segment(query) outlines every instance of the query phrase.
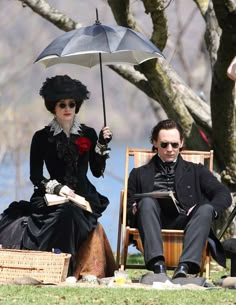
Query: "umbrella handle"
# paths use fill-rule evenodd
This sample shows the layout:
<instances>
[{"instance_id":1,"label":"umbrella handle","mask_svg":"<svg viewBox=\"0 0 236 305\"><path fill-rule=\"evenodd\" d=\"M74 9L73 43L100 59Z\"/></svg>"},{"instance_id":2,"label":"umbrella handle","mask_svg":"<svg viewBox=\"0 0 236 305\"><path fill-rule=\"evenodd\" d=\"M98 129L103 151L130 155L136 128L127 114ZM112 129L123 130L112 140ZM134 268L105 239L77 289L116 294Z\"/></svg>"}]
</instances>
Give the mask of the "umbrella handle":
<instances>
[{"instance_id":1,"label":"umbrella handle","mask_svg":"<svg viewBox=\"0 0 236 305\"><path fill-rule=\"evenodd\" d=\"M99 21L98 14L98 10L96 7L96 17L95 24L99 25L100 24L102 23Z\"/></svg>"},{"instance_id":2,"label":"umbrella handle","mask_svg":"<svg viewBox=\"0 0 236 305\"><path fill-rule=\"evenodd\" d=\"M106 120L106 114L105 99L104 91L103 80L102 62L102 58L101 53L99 53L99 57L100 73L101 83L102 95L103 111L104 122L104 126L106 126L107 125Z\"/></svg>"}]
</instances>

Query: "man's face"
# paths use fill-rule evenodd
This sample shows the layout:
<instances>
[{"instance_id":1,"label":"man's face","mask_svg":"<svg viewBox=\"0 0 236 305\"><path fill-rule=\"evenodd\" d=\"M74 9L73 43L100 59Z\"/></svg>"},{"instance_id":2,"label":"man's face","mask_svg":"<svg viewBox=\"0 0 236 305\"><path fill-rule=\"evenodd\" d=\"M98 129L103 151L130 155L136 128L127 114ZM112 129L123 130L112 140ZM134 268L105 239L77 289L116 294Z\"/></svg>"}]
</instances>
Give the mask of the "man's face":
<instances>
[{"instance_id":1,"label":"man's face","mask_svg":"<svg viewBox=\"0 0 236 305\"><path fill-rule=\"evenodd\" d=\"M170 162L174 161L177 157L179 153L180 149L183 145L183 141L181 141L179 131L176 129L171 129L165 130L167 129L161 129L159 133L157 140L153 140L153 145L157 148L160 158L165 162Z\"/></svg>"}]
</instances>

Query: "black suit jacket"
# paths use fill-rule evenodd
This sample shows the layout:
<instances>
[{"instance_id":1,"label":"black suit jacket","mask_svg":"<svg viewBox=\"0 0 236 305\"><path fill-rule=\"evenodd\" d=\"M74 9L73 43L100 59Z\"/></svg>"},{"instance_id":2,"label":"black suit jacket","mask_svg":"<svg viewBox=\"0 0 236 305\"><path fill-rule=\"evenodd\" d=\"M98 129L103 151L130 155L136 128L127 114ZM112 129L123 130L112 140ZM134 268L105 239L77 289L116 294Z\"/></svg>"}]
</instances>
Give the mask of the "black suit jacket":
<instances>
[{"instance_id":1,"label":"black suit jacket","mask_svg":"<svg viewBox=\"0 0 236 305\"><path fill-rule=\"evenodd\" d=\"M206 200L213 205L215 211L219 213L230 206L232 199L229 190L220 182L217 179L203 164L197 164L183 160L179 154L175 174L175 187L176 197L183 207L187 210L194 205L204 204ZM149 192L153 191L155 171L155 159L157 156L156 154L150 161L149 163L141 167L132 169L128 181L128 208L129 210L135 201L134 194L137 193Z\"/></svg>"}]
</instances>

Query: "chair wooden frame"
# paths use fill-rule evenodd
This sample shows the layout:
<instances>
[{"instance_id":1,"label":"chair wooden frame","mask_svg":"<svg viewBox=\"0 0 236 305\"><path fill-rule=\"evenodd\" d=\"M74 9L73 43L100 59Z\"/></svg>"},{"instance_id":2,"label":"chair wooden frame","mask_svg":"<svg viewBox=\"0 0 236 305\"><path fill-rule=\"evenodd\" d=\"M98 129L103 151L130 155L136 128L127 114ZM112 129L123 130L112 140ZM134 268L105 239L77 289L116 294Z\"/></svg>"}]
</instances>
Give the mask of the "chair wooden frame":
<instances>
[{"instance_id":1,"label":"chair wooden frame","mask_svg":"<svg viewBox=\"0 0 236 305\"><path fill-rule=\"evenodd\" d=\"M145 265L135 264L131 265L126 263L127 262L128 248L130 244L130 235L136 243L136 246L139 251L143 252L142 243L137 229L129 227L126 223L127 211L127 192L131 158L133 158L134 163L134 167L138 167L146 163L156 154L147 149L132 148L126 147L125 168L124 188L121 192L120 199L120 208L118 220L118 235L117 244L116 263L117 267L123 270L128 269L146 269ZM173 269L177 266L179 257L182 251L183 241L183 230L162 230L163 248L167 269ZM211 172L213 169L213 150L207 151L199 151L183 150L181 153L183 159L191 162L205 164L205 161L208 160L208 167ZM202 276L205 269L206 278L209 279L210 275L210 259L211 259L206 242L205 248L203 252L202 263L200 274ZM171 242L171 251L169 246ZM172 256L174 252L176 255Z\"/></svg>"}]
</instances>

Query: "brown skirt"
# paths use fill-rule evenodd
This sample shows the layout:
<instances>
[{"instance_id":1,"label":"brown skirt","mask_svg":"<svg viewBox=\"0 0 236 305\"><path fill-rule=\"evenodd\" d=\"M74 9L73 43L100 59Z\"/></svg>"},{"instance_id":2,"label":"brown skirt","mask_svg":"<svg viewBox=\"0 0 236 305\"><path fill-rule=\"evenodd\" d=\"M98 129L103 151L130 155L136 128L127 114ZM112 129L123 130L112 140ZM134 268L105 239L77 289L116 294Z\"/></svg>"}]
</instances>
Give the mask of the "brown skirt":
<instances>
[{"instance_id":1,"label":"brown skirt","mask_svg":"<svg viewBox=\"0 0 236 305\"><path fill-rule=\"evenodd\" d=\"M97 226L90 234L87 239L81 246L77 254L76 259L76 266L75 271L73 275L79 280L83 275L95 275L99 278L109 277L114 276L114 271L116 270L116 266L113 254L108 240L105 232L101 224L99 222Z\"/></svg>"}]
</instances>

